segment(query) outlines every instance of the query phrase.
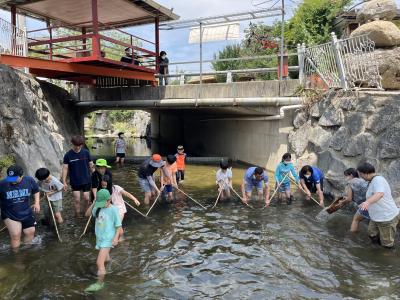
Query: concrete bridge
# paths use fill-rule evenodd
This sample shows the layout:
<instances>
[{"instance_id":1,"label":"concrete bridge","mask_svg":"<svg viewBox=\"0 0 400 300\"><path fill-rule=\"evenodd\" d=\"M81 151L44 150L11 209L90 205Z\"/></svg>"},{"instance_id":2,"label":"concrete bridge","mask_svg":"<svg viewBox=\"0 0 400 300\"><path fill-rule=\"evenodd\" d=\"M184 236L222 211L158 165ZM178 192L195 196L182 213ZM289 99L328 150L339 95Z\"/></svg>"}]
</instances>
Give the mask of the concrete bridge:
<instances>
[{"instance_id":1,"label":"concrete bridge","mask_svg":"<svg viewBox=\"0 0 400 300\"><path fill-rule=\"evenodd\" d=\"M301 98L293 96L299 84L298 80L280 81L261 81L177 86L101 88L89 87L81 87L76 91L76 95L79 100L76 105L83 114L99 109L137 109L151 112L151 138L156 142L152 144L153 151L172 153L178 144L184 144L187 152L193 155L212 156L227 156L250 163L271 167L280 160L282 153L287 151L287 135L292 126L294 110L300 108ZM158 145L163 145L161 150Z\"/></svg>"}]
</instances>

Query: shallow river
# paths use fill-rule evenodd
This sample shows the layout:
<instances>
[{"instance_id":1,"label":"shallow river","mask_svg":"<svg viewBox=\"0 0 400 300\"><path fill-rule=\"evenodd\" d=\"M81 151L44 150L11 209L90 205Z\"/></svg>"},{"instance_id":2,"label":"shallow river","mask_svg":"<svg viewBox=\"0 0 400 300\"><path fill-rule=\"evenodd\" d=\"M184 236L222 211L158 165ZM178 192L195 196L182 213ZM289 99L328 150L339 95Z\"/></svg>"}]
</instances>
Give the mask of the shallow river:
<instances>
[{"instance_id":1,"label":"shallow river","mask_svg":"<svg viewBox=\"0 0 400 300\"><path fill-rule=\"evenodd\" d=\"M219 204L216 209L206 211L181 195L175 206L157 205L146 220L129 208L124 223L126 240L112 250L111 255L113 259L108 268L104 289L94 295L87 295L82 291L95 280L97 250L94 249L95 237L92 230L79 240L86 221L72 218L71 194L67 193L64 201L66 221L61 228L63 243L59 243L54 232L43 226L38 227L38 234L34 245L22 248L20 252L15 254L10 251L8 237L4 230L0 235L0 299L191 299L319 299L352 299L394 299L400 296L400 263L399 250L389 251L370 245L366 232L366 225L362 223L360 235L352 236L348 232L352 216L350 212L338 212L325 221L317 221L315 217L321 211L318 206L303 202L298 194L293 205L279 204L264 210L260 209L262 204L253 199L254 210L246 207L236 198L229 202ZM214 182L216 166L189 165L182 189L205 205L211 208L217 194ZM114 182L141 198L136 181L136 166L113 167ZM234 187L238 190L243 171L242 167L235 167L234 172L235 181Z\"/></svg>"}]
</instances>

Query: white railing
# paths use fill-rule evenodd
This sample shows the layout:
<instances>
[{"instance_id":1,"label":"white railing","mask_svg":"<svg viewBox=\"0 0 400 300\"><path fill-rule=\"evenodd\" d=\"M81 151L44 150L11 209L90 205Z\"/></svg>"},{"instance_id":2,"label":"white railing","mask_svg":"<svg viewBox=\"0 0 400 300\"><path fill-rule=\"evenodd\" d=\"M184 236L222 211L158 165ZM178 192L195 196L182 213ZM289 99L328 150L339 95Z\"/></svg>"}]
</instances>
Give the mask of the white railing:
<instances>
[{"instance_id":1,"label":"white railing","mask_svg":"<svg viewBox=\"0 0 400 300\"><path fill-rule=\"evenodd\" d=\"M0 54L8 54L18 56L27 56L27 45L26 32L14 26L10 23L0 18Z\"/></svg>"},{"instance_id":2,"label":"white railing","mask_svg":"<svg viewBox=\"0 0 400 300\"><path fill-rule=\"evenodd\" d=\"M300 81L307 87L320 79L325 84L326 88L332 88L351 89L360 86L365 86L382 89L381 80L377 63L374 52L375 48L374 42L366 35L340 40L337 39L336 35L332 32L332 41L328 43L306 48L304 44L298 47Z\"/></svg>"}]
</instances>

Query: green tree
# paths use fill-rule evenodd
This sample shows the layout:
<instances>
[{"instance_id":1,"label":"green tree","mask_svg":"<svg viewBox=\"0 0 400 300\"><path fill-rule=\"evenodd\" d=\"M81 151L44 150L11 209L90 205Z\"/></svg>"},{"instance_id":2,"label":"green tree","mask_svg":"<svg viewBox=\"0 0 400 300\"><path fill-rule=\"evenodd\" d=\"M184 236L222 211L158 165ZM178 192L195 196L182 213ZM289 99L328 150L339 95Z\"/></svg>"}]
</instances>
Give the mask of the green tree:
<instances>
[{"instance_id":1,"label":"green tree","mask_svg":"<svg viewBox=\"0 0 400 300\"><path fill-rule=\"evenodd\" d=\"M214 59L216 59L238 58L240 57L240 53L241 47L239 44L235 44L231 45L228 45L222 50L217 53L219 54L214 54ZM212 63L212 66L214 70L219 71L231 70L240 69L240 61L218 61ZM218 82L222 82L226 80L226 76L224 75L217 75L217 80Z\"/></svg>"}]
</instances>

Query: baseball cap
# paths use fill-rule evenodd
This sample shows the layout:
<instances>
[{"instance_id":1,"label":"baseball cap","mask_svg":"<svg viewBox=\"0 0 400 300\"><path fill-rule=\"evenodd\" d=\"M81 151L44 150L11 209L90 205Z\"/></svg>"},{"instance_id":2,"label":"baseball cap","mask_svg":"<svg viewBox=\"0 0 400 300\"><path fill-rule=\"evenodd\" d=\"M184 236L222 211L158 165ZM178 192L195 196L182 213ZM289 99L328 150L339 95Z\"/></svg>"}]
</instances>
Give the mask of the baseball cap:
<instances>
[{"instance_id":1,"label":"baseball cap","mask_svg":"<svg viewBox=\"0 0 400 300\"><path fill-rule=\"evenodd\" d=\"M106 203L111 197L110 192L106 189L101 189L96 193L96 197L95 208L104 208Z\"/></svg>"},{"instance_id":2,"label":"baseball cap","mask_svg":"<svg viewBox=\"0 0 400 300\"><path fill-rule=\"evenodd\" d=\"M102 158L98 159L97 159L95 163L96 166L100 167L104 167L111 168L107 163L106 159L100 159Z\"/></svg>"},{"instance_id":3,"label":"baseball cap","mask_svg":"<svg viewBox=\"0 0 400 300\"><path fill-rule=\"evenodd\" d=\"M160 168L160 167L164 166L165 163L164 162L159 154L153 154L149 163L150 163L150 165L156 168Z\"/></svg>"},{"instance_id":4,"label":"baseball cap","mask_svg":"<svg viewBox=\"0 0 400 300\"><path fill-rule=\"evenodd\" d=\"M16 182L20 176L21 177L23 175L23 171L22 167L21 167L17 165L11 165L7 170L7 176L5 180L7 181L5 182Z\"/></svg>"}]
</instances>

